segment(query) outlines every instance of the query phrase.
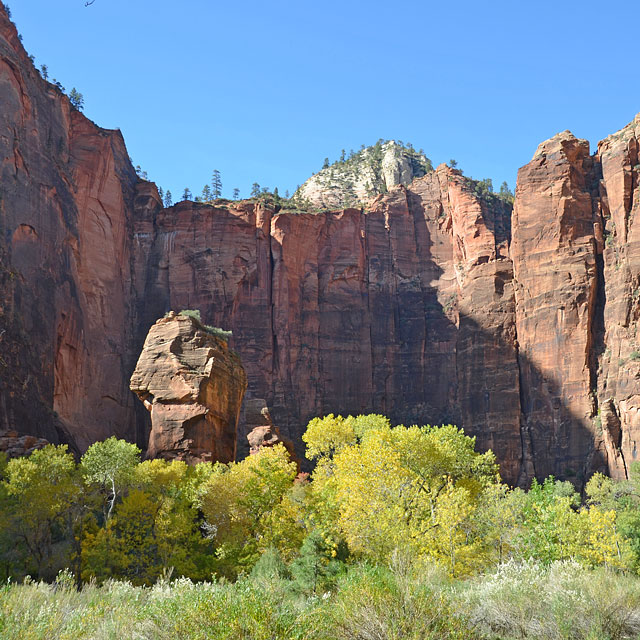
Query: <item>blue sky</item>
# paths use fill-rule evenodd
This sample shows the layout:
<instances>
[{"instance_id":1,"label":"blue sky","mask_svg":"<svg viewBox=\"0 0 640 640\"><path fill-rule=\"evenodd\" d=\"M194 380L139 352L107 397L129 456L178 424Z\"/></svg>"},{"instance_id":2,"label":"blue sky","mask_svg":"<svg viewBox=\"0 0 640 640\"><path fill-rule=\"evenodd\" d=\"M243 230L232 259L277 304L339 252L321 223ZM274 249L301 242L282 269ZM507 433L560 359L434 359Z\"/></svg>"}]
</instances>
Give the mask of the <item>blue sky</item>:
<instances>
[{"instance_id":1,"label":"blue sky","mask_svg":"<svg viewBox=\"0 0 640 640\"><path fill-rule=\"evenodd\" d=\"M467 175L515 185L517 168L528 162L540 142L567 127L593 144L628 123L640 109L637 54L637 28L640 4L632 0L507 2L355 1L218 2L211 0L97 0L88 8L82 0L7 0L28 52L68 89L75 87L85 95L85 114L103 127L122 129L131 157L160 185L178 195L187 186L197 195L216 167L221 172L224 196L237 186L246 197L253 182L290 191L321 167L324 158L336 159L342 150L372 144L379 138L396 138L423 148L435 164L454 158Z\"/></svg>"}]
</instances>

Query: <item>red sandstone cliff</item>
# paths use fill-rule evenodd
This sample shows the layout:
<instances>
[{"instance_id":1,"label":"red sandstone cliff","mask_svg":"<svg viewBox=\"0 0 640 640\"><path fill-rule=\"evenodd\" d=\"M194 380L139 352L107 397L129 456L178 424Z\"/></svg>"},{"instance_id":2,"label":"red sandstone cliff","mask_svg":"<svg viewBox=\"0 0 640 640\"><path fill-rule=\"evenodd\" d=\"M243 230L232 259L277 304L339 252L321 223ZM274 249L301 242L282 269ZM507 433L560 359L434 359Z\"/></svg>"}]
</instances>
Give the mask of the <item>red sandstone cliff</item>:
<instances>
[{"instance_id":1,"label":"red sandstone cliff","mask_svg":"<svg viewBox=\"0 0 640 640\"><path fill-rule=\"evenodd\" d=\"M111 434L136 438L134 400L126 382L137 357L136 287L132 277L134 203L138 181L119 131L102 130L72 108L67 98L39 75L28 58L4 10L0 8L0 102L2 106L0 126L0 211L2 232L0 242L0 428L43 436L52 441L69 440L80 449Z\"/></svg>"},{"instance_id":2,"label":"red sandstone cliff","mask_svg":"<svg viewBox=\"0 0 640 640\"><path fill-rule=\"evenodd\" d=\"M232 346L241 354L251 397L264 399L275 424L302 454L300 436L309 417L332 412L383 412L399 423L454 421L478 437L478 446L495 450L506 479L515 483L551 473L581 481L596 468L623 476L636 456L640 428L640 244L638 235L640 118L602 142L592 157L586 143L565 132L545 142L519 174L514 213L501 199L476 195L473 183L446 166L377 198L366 211L354 209L314 215L282 211L263 201L219 202L217 207L185 202L163 210L153 184L137 180L119 132L102 130L70 107L68 100L36 73L4 12L0 11L0 186L0 428L57 441L68 438L80 449L113 433L146 444L148 419L127 387L148 328L169 309L198 308L205 322L233 330ZM241 422L237 439L241 455L248 454L246 423Z\"/></svg>"}]
</instances>

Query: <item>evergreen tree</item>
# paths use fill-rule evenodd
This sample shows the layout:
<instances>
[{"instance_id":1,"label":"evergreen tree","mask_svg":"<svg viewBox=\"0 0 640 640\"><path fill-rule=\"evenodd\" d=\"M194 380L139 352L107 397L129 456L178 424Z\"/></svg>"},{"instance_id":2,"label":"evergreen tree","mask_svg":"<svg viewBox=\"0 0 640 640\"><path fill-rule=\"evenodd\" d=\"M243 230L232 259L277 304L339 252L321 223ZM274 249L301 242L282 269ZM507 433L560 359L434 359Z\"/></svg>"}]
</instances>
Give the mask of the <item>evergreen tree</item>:
<instances>
[{"instance_id":1,"label":"evergreen tree","mask_svg":"<svg viewBox=\"0 0 640 640\"><path fill-rule=\"evenodd\" d=\"M173 204L172 199L172 195L170 190L167 190L164 200L164 206L168 208L172 206Z\"/></svg>"},{"instance_id":2,"label":"evergreen tree","mask_svg":"<svg viewBox=\"0 0 640 640\"><path fill-rule=\"evenodd\" d=\"M323 167L321 168L326 169L329 167L329 161L328 157L324 159Z\"/></svg>"},{"instance_id":3,"label":"evergreen tree","mask_svg":"<svg viewBox=\"0 0 640 640\"><path fill-rule=\"evenodd\" d=\"M69 95L69 98L72 106L78 111L82 111L84 107L84 98L82 94L75 89L77 88L73 87Z\"/></svg>"},{"instance_id":4,"label":"evergreen tree","mask_svg":"<svg viewBox=\"0 0 640 640\"><path fill-rule=\"evenodd\" d=\"M189 187L185 188L183 193L182 198L183 201L190 200L192 199L192 194L189 188L187 188Z\"/></svg>"},{"instance_id":5,"label":"evergreen tree","mask_svg":"<svg viewBox=\"0 0 640 640\"><path fill-rule=\"evenodd\" d=\"M44 65L41 65L41 73L42 77L46 80L48 79L48 68L46 64L42 64Z\"/></svg>"},{"instance_id":6,"label":"evergreen tree","mask_svg":"<svg viewBox=\"0 0 640 640\"><path fill-rule=\"evenodd\" d=\"M252 569L251 574L252 578L264 579L268 581L273 579L274 575L285 580L289 577L289 571L279 551L273 547L268 547L262 554L257 562Z\"/></svg>"},{"instance_id":7,"label":"evergreen tree","mask_svg":"<svg viewBox=\"0 0 640 640\"><path fill-rule=\"evenodd\" d=\"M278 200L280 199L279 192L277 187L275 187L273 194L275 199Z\"/></svg>"},{"instance_id":8,"label":"evergreen tree","mask_svg":"<svg viewBox=\"0 0 640 640\"><path fill-rule=\"evenodd\" d=\"M202 200L206 202L209 202L212 198L212 194L210 186L207 184L203 187L202 194Z\"/></svg>"},{"instance_id":9,"label":"evergreen tree","mask_svg":"<svg viewBox=\"0 0 640 640\"><path fill-rule=\"evenodd\" d=\"M212 186L212 195L214 199L220 198L222 193L222 188L221 175L218 169L213 170L211 188Z\"/></svg>"},{"instance_id":10,"label":"evergreen tree","mask_svg":"<svg viewBox=\"0 0 640 640\"><path fill-rule=\"evenodd\" d=\"M290 197L290 194L288 190L285 191L285 196L284 196L287 201Z\"/></svg>"},{"instance_id":11,"label":"evergreen tree","mask_svg":"<svg viewBox=\"0 0 640 640\"><path fill-rule=\"evenodd\" d=\"M454 159L450 159L449 164L450 167L452 168L456 168L458 164L456 160Z\"/></svg>"},{"instance_id":12,"label":"evergreen tree","mask_svg":"<svg viewBox=\"0 0 640 640\"><path fill-rule=\"evenodd\" d=\"M505 180L501 186L499 192L499 197L509 203L513 203L514 199L514 195L510 188L509 188L508 184Z\"/></svg>"},{"instance_id":13,"label":"evergreen tree","mask_svg":"<svg viewBox=\"0 0 640 640\"><path fill-rule=\"evenodd\" d=\"M240 195L240 191L238 188L234 188L233 191L233 198L234 200L238 200Z\"/></svg>"},{"instance_id":14,"label":"evergreen tree","mask_svg":"<svg viewBox=\"0 0 640 640\"><path fill-rule=\"evenodd\" d=\"M252 186L251 193L251 197L256 197L260 195L260 185L256 182L254 182Z\"/></svg>"},{"instance_id":15,"label":"evergreen tree","mask_svg":"<svg viewBox=\"0 0 640 640\"><path fill-rule=\"evenodd\" d=\"M340 162L343 163L345 162L346 154L345 150L343 148L341 151Z\"/></svg>"},{"instance_id":16,"label":"evergreen tree","mask_svg":"<svg viewBox=\"0 0 640 640\"><path fill-rule=\"evenodd\" d=\"M158 187L158 193L161 201L163 201L164 194L163 191L162 187Z\"/></svg>"}]
</instances>

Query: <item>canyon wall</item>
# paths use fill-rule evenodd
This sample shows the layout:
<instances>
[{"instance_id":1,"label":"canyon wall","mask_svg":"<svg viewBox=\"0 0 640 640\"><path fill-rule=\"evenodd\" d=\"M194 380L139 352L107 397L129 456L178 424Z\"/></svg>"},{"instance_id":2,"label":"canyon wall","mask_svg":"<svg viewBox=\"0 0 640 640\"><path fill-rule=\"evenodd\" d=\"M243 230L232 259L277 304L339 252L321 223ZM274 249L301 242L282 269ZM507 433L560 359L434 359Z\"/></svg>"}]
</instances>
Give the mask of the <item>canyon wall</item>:
<instances>
[{"instance_id":1,"label":"canyon wall","mask_svg":"<svg viewBox=\"0 0 640 640\"><path fill-rule=\"evenodd\" d=\"M43 80L24 50L4 10L0 8L0 358L0 429L43 436L53 442L67 441L81 450L96 440L113 434L141 440L136 433L135 400L127 386L138 353L136 306L138 298L134 281L132 243L137 179L120 132L101 129L71 107L68 99L53 85Z\"/></svg>"},{"instance_id":2,"label":"canyon wall","mask_svg":"<svg viewBox=\"0 0 640 640\"><path fill-rule=\"evenodd\" d=\"M364 208L314 214L285 210L265 199L209 205L185 202L163 209L155 186L135 176L120 132L101 129L71 107L67 98L35 71L4 11L0 14L0 430L71 443L81 452L92 442L113 434L147 445L150 418L127 387L148 329L170 309L200 309L203 322L234 331L230 346L240 354L248 379L247 399L261 399L284 438L291 439L302 456L301 434L310 417L330 413L380 412L403 424L455 422L477 437L479 448L495 450L504 478L515 484L552 473L580 484L596 469L624 477L637 454L636 443L640 428L640 254L638 204L640 118L602 142L592 156L587 143L565 132L540 145L531 162L520 170L514 207L480 189L459 171L442 165L406 186L397 185ZM237 444L239 456L248 455L248 422L241 417Z\"/></svg>"}]
</instances>

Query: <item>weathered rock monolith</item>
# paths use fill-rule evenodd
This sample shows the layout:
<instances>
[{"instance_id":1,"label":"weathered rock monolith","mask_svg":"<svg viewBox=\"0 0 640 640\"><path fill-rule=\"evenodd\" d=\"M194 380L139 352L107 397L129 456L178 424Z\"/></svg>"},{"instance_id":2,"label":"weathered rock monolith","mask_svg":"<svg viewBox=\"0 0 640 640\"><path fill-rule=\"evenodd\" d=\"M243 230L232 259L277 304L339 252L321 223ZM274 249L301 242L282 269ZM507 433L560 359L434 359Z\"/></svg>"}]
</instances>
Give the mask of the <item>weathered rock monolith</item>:
<instances>
[{"instance_id":1,"label":"weathered rock monolith","mask_svg":"<svg viewBox=\"0 0 640 640\"><path fill-rule=\"evenodd\" d=\"M235 458L237 422L247 382L245 373L239 358L228 346L225 340L213 334L194 318L171 312L151 326L129 386L151 413L152 423L147 452L147 456L186 460L188 462L213 461L229 462Z\"/></svg>"}]
</instances>

